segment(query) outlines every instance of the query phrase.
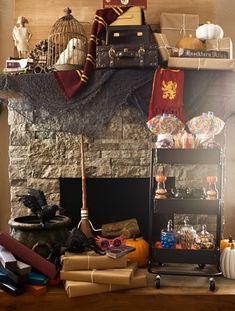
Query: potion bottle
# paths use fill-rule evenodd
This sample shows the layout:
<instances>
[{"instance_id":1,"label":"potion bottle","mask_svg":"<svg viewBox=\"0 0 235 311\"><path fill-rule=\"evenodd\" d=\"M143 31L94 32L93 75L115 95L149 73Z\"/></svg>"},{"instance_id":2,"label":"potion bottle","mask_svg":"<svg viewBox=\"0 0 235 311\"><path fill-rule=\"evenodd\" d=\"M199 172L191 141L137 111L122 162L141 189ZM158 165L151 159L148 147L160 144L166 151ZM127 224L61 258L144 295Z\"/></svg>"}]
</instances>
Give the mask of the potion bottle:
<instances>
[{"instance_id":1,"label":"potion bottle","mask_svg":"<svg viewBox=\"0 0 235 311\"><path fill-rule=\"evenodd\" d=\"M219 199L218 198L218 191L216 183L217 183L217 176L207 176L208 188L206 192L206 199L211 200Z\"/></svg>"},{"instance_id":2,"label":"potion bottle","mask_svg":"<svg viewBox=\"0 0 235 311\"><path fill-rule=\"evenodd\" d=\"M157 183L155 194L155 199L166 199L167 197L167 192L165 184L165 182L167 178L165 175L156 175L155 179Z\"/></svg>"},{"instance_id":3,"label":"potion bottle","mask_svg":"<svg viewBox=\"0 0 235 311\"><path fill-rule=\"evenodd\" d=\"M176 235L174 231L173 230L172 220L169 220L167 225L167 229L162 229L161 232L161 242L162 248L175 248L176 240Z\"/></svg>"}]
</instances>

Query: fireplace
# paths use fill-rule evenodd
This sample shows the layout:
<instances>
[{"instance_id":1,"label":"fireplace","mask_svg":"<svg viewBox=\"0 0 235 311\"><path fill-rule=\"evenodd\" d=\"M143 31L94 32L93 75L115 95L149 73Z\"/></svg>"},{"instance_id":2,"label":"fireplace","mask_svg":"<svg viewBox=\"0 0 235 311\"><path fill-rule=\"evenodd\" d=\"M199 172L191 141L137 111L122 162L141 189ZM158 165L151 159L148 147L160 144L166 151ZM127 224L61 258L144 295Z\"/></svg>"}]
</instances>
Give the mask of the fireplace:
<instances>
[{"instance_id":1,"label":"fireplace","mask_svg":"<svg viewBox=\"0 0 235 311\"><path fill-rule=\"evenodd\" d=\"M96 230L97 229L101 229L102 224L115 222L132 218L136 218L139 226L141 235L148 241L148 232L149 224L148 220L149 210L149 178L87 178L86 181L87 203L89 214L89 218ZM82 206L82 183L81 178L60 178L60 206L64 208L67 216L71 218L70 228L77 227L80 217L80 210ZM174 186L174 177L169 177L165 186L169 189Z\"/></svg>"},{"instance_id":2,"label":"fireplace","mask_svg":"<svg viewBox=\"0 0 235 311\"><path fill-rule=\"evenodd\" d=\"M141 233L146 239L148 235L148 202L149 180L148 178L87 178L86 181L87 203L89 214L89 218L96 230L97 229L101 229L102 224L115 222L132 218L137 218ZM60 205L66 210L65 214L70 217L72 221L70 227L76 227L80 219L80 210L82 206L82 199L81 178L60 178Z\"/></svg>"}]
</instances>

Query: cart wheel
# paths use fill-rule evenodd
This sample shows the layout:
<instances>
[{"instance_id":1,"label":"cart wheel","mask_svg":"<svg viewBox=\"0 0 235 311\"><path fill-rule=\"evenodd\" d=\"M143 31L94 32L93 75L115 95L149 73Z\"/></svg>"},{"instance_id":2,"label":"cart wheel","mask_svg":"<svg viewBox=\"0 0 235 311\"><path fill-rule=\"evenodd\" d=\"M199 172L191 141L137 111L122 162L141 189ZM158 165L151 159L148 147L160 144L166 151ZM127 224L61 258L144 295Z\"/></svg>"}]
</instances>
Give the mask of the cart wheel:
<instances>
[{"instance_id":1,"label":"cart wheel","mask_svg":"<svg viewBox=\"0 0 235 311\"><path fill-rule=\"evenodd\" d=\"M209 287L210 291L214 291L215 289L215 279L214 278L210 278L209 281Z\"/></svg>"},{"instance_id":2,"label":"cart wheel","mask_svg":"<svg viewBox=\"0 0 235 311\"><path fill-rule=\"evenodd\" d=\"M198 264L198 265L200 269L204 269L206 265L204 264Z\"/></svg>"},{"instance_id":3,"label":"cart wheel","mask_svg":"<svg viewBox=\"0 0 235 311\"><path fill-rule=\"evenodd\" d=\"M155 284L157 289L161 288L160 287L160 275L157 275L156 278L156 283Z\"/></svg>"}]
</instances>

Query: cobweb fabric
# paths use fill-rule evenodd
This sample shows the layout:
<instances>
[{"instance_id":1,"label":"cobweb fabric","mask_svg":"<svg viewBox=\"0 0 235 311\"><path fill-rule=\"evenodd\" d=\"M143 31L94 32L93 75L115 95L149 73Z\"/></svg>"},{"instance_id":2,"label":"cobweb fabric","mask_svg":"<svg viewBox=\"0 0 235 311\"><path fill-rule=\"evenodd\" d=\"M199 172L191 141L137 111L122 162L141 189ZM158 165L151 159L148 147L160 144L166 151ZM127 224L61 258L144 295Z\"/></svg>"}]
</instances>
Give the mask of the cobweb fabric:
<instances>
[{"instance_id":1,"label":"cobweb fabric","mask_svg":"<svg viewBox=\"0 0 235 311\"><path fill-rule=\"evenodd\" d=\"M15 99L8 101L8 105L17 111L30 121L38 126L44 131L61 131L87 135L90 137L95 137L102 133L117 111L124 105L132 105L138 110L141 121L147 121L148 108L151 95L154 69L104 69L100 70L94 70L91 74L88 85L81 90L76 96L68 100L64 96L59 86L52 73L42 74L0 75L0 98ZM215 115L225 121L235 112L235 72L223 71L193 71L187 70L185 74L184 97L184 106L188 119L207 111L213 111ZM33 119L29 117L29 111L33 111Z\"/></svg>"},{"instance_id":2,"label":"cobweb fabric","mask_svg":"<svg viewBox=\"0 0 235 311\"><path fill-rule=\"evenodd\" d=\"M6 76L0 78L0 86L1 90L9 91L9 96L24 99L21 104L17 101L11 101L11 107L26 117L29 110L33 110L33 120L28 120L36 124L41 124L43 130L54 130L81 134L82 133L93 138L100 133L105 125L109 123L116 112L124 105L128 104L134 92L147 84L151 85L153 71L145 70L113 70L97 70L92 73L87 87L81 90L78 95L68 100L64 96L56 81L51 73L43 74L39 75L35 74L31 74L12 76ZM149 88L149 97L151 92ZM141 117L145 118L143 113Z\"/></svg>"}]
</instances>

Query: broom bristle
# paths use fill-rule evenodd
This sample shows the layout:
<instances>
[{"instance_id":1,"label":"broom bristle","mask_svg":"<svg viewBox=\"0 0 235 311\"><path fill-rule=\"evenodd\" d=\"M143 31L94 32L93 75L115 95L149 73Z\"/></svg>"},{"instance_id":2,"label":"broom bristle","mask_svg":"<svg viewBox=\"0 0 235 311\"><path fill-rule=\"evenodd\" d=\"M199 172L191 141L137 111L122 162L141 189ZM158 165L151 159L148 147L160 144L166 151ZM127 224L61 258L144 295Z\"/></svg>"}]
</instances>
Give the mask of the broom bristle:
<instances>
[{"instance_id":1,"label":"broom bristle","mask_svg":"<svg viewBox=\"0 0 235 311\"><path fill-rule=\"evenodd\" d=\"M93 236L90 224L88 219L85 219L81 220L80 226L80 230L85 234L87 238L93 237Z\"/></svg>"}]
</instances>

